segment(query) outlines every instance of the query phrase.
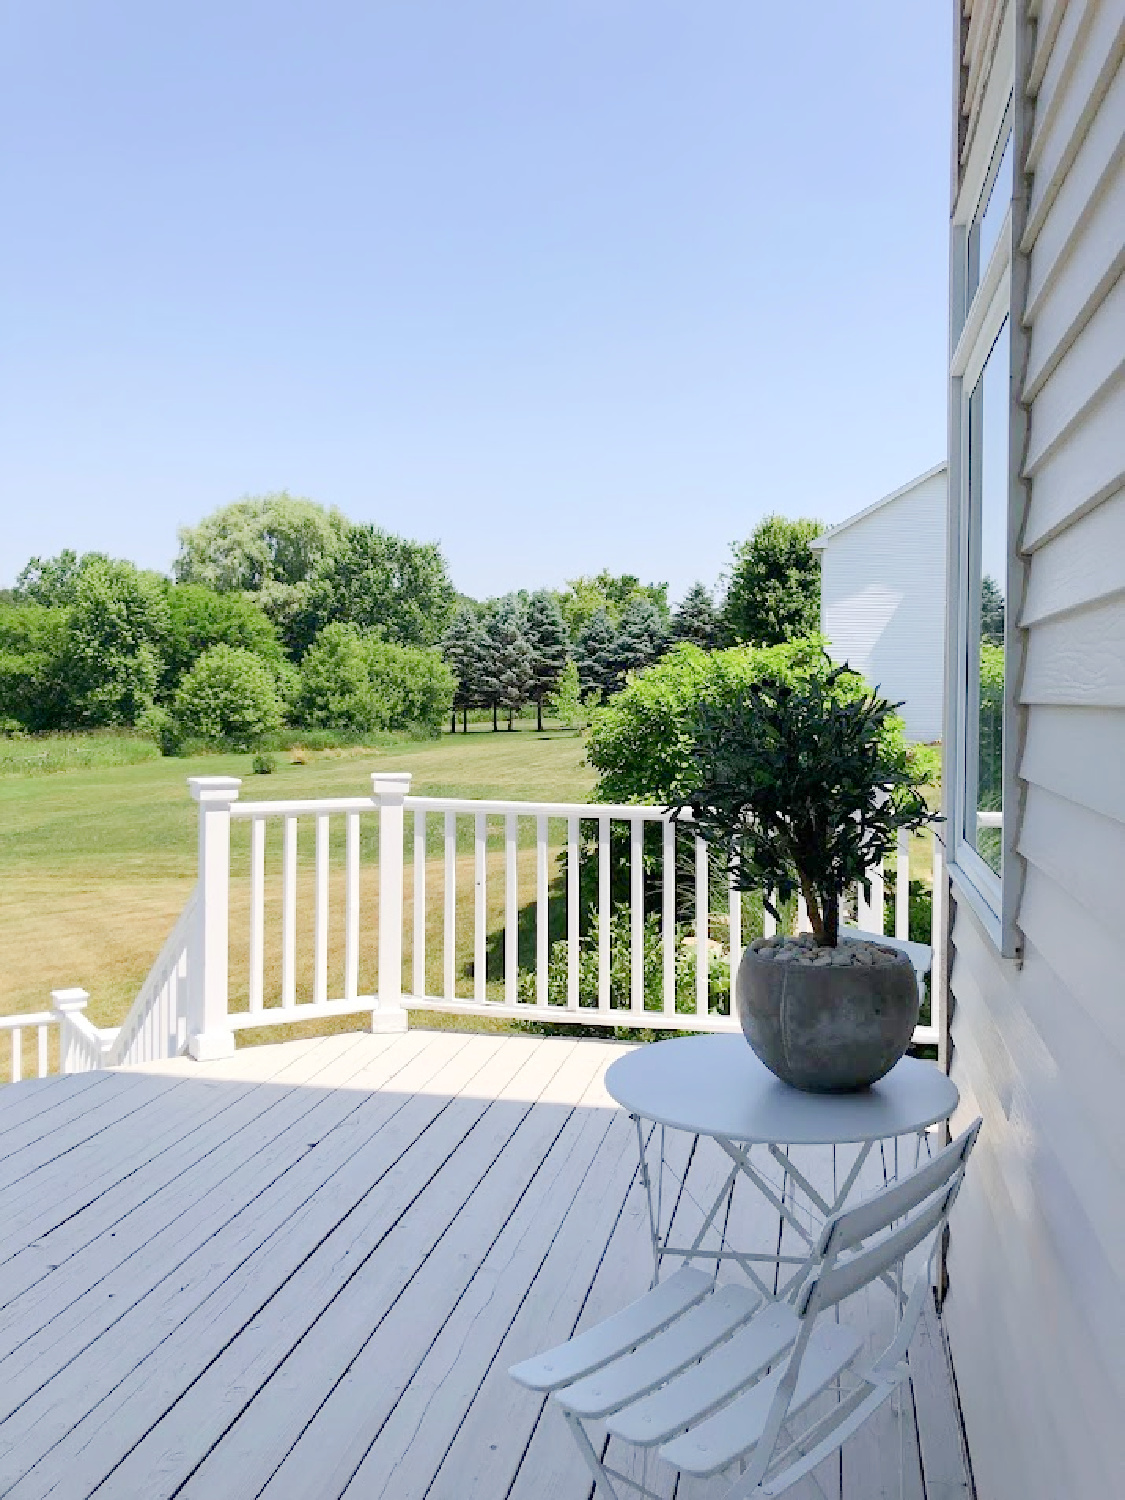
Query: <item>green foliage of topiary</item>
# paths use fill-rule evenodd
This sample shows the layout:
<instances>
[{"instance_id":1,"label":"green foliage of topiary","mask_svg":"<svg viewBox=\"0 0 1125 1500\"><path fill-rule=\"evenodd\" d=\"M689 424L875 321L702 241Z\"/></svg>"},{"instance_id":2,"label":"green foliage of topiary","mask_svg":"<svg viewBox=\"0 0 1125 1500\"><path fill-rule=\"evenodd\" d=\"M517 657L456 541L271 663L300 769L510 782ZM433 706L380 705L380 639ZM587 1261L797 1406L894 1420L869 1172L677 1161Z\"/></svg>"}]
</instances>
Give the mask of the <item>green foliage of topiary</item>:
<instances>
[{"instance_id":1,"label":"green foliage of topiary","mask_svg":"<svg viewBox=\"0 0 1125 1500\"><path fill-rule=\"evenodd\" d=\"M180 740L201 740L211 744L228 744L237 749L252 749L262 737L279 729L282 715L275 679L268 666L256 654L243 648L219 645L203 653L185 676L175 697L174 716Z\"/></svg>"}]
</instances>

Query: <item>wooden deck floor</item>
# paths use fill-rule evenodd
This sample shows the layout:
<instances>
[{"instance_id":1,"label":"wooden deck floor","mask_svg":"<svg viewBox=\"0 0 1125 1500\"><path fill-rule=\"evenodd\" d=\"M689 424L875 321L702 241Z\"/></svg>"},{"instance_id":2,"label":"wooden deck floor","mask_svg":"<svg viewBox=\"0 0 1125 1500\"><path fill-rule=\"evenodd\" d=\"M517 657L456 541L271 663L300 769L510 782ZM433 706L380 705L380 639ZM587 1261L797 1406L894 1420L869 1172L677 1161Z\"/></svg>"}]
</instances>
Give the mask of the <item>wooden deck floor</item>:
<instances>
[{"instance_id":1,"label":"wooden deck floor","mask_svg":"<svg viewBox=\"0 0 1125 1500\"><path fill-rule=\"evenodd\" d=\"M604 1094L603 1070L621 1049L613 1044L416 1031L397 1037L350 1035L248 1049L220 1064L170 1063L0 1089L0 1494L14 1500L189 1496L201 1500L310 1500L386 1496L402 1500L586 1500L591 1486L559 1416L508 1380L507 1366L615 1309L646 1288L651 1265L632 1125ZM932 1321L916 1342L913 1399L875 1424L792 1496L897 1497L901 1461L909 1500L951 1500L968 1495L958 1449L953 1405ZM681 1207L686 1217L720 1165L701 1152L691 1161ZM665 1485L656 1492L676 1500L720 1496L724 1486Z\"/></svg>"}]
</instances>

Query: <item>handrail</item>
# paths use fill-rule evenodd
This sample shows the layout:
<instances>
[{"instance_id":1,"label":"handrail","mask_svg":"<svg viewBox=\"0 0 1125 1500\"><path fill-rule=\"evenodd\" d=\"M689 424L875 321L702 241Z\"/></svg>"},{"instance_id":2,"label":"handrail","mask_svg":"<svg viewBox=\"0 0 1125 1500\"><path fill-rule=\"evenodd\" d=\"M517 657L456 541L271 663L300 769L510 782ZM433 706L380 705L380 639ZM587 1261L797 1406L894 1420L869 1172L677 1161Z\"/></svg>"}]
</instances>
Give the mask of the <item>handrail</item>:
<instances>
[{"instance_id":1,"label":"handrail","mask_svg":"<svg viewBox=\"0 0 1125 1500\"><path fill-rule=\"evenodd\" d=\"M109 1066L167 1058L181 1054L187 1045L187 972L190 961L190 942L201 907L200 888L196 885L143 984L129 1012L117 1031L107 1058Z\"/></svg>"},{"instance_id":2,"label":"handrail","mask_svg":"<svg viewBox=\"0 0 1125 1500\"><path fill-rule=\"evenodd\" d=\"M23 1077L22 1036L24 1031L34 1029L37 1034L36 1076L42 1078L47 1076L49 1069L49 1028L59 1023L59 1016L53 1012L47 1011L0 1016L0 1032L9 1032L11 1039L10 1077L13 1083L20 1082Z\"/></svg>"}]
</instances>

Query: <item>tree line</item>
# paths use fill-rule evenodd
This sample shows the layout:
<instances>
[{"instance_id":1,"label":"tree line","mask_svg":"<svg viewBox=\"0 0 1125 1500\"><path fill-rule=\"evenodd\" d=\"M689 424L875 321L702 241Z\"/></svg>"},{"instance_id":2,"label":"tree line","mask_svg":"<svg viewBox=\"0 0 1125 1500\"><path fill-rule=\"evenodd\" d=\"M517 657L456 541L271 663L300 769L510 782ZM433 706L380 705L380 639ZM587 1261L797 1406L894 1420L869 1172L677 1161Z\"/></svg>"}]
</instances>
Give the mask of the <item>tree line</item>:
<instances>
[{"instance_id":1,"label":"tree line","mask_svg":"<svg viewBox=\"0 0 1125 1500\"><path fill-rule=\"evenodd\" d=\"M411 541L285 492L238 501L181 530L171 578L97 552L31 559L0 601L0 732L29 732L137 725L172 750L194 742L253 744L288 724L355 736L413 725L435 734L446 721L467 728L469 711L491 712L494 729L530 704L574 721L582 704L603 704L674 645L769 644L814 632L819 608L819 562L807 543L820 529L815 522L767 518L746 542L736 545L722 595L700 582L673 609L666 586L606 572L571 580L562 591L519 591L481 603L456 592L438 545Z\"/></svg>"}]
</instances>

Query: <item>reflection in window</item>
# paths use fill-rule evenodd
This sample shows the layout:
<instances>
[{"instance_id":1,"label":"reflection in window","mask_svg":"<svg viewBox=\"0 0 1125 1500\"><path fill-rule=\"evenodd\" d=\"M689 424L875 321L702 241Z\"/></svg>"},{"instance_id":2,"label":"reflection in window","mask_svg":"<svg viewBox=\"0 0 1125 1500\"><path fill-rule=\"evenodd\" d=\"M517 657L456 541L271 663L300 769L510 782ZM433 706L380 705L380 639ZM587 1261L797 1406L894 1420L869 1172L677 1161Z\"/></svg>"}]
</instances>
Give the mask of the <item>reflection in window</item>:
<instances>
[{"instance_id":1,"label":"reflection in window","mask_svg":"<svg viewBox=\"0 0 1125 1500\"><path fill-rule=\"evenodd\" d=\"M969 236L968 297L970 301L986 269L997 244L1013 195L1013 154L1012 133L1010 128L1004 141L999 147L990 172L990 184Z\"/></svg>"},{"instance_id":2,"label":"reflection in window","mask_svg":"<svg viewBox=\"0 0 1125 1500\"><path fill-rule=\"evenodd\" d=\"M1008 497L1009 353L1008 324L1005 320L971 395L969 405L968 709L966 743L966 790L965 839L997 874L1001 873L1002 849L1003 775L1004 636L1007 584L1006 550Z\"/></svg>"}]
</instances>

